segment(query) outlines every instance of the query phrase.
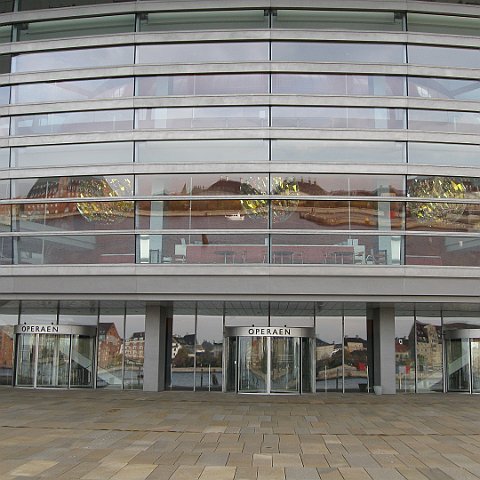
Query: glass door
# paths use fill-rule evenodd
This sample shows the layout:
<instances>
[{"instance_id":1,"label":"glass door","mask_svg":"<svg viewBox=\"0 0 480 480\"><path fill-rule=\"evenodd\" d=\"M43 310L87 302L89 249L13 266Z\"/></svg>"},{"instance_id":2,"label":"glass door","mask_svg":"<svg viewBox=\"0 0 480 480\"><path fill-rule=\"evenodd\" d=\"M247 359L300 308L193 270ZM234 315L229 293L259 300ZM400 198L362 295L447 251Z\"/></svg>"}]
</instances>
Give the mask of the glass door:
<instances>
[{"instance_id":1,"label":"glass door","mask_svg":"<svg viewBox=\"0 0 480 480\"><path fill-rule=\"evenodd\" d=\"M268 376L267 376L269 360L267 343L268 337L238 337L238 391L241 393L268 393Z\"/></svg>"},{"instance_id":2,"label":"glass door","mask_svg":"<svg viewBox=\"0 0 480 480\"><path fill-rule=\"evenodd\" d=\"M16 336L16 368L15 385L24 387L57 388L82 387L94 388L94 381L95 337L81 334L33 334L23 333Z\"/></svg>"},{"instance_id":3,"label":"glass door","mask_svg":"<svg viewBox=\"0 0 480 480\"><path fill-rule=\"evenodd\" d=\"M39 335L38 342L38 354L36 374L36 387L59 387L63 388L68 387L70 348L70 335Z\"/></svg>"},{"instance_id":4,"label":"glass door","mask_svg":"<svg viewBox=\"0 0 480 480\"><path fill-rule=\"evenodd\" d=\"M16 374L15 384L19 386L31 387L35 387L36 353L37 355L36 342L36 334L25 334L23 335L17 335Z\"/></svg>"},{"instance_id":5,"label":"glass door","mask_svg":"<svg viewBox=\"0 0 480 480\"><path fill-rule=\"evenodd\" d=\"M480 339L476 338L477 339L471 339L471 361L472 383L472 393L480 393Z\"/></svg>"},{"instance_id":6,"label":"glass door","mask_svg":"<svg viewBox=\"0 0 480 480\"><path fill-rule=\"evenodd\" d=\"M270 393L298 393L300 385L300 368L299 359L300 339L288 337L270 337Z\"/></svg>"},{"instance_id":7,"label":"glass door","mask_svg":"<svg viewBox=\"0 0 480 480\"><path fill-rule=\"evenodd\" d=\"M70 387L93 387L94 369L93 361L94 357L94 338L80 335L72 335L71 363L70 370Z\"/></svg>"},{"instance_id":8,"label":"glass door","mask_svg":"<svg viewBox=\"0 0 480 480\"><path fill-rule=\"evenodd\" d=\"M451 339L447 340L446 345L447 349L446 353L447 359L447 373L448 391L465 392L470 392L470 365L469 338L462 338L460 339Z\"/></svg>"}]
</instances>

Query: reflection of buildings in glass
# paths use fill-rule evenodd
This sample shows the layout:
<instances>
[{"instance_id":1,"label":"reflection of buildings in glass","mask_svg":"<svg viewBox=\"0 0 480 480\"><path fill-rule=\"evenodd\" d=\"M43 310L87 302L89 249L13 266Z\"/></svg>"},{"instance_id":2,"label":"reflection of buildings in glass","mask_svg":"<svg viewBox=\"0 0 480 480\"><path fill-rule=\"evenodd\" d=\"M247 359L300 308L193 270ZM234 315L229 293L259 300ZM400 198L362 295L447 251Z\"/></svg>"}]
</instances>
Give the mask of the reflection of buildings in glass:
<instances>
[{"instance_id":1,"label":"reflection of buildings in glass","mask_svg":"<svg viewBox=\"0 0 480 480\"><path fill-rule=\"evenodd\" d=\"M358 336L352 337L345 337L344 342L344 346L345 376L366 376L368 367L367 358L367 341Z\"/></svg>"},{"instance_id":2,"label":"reflection of buildings in glass","mask_svg":"<svg viewBox=\"0 0 480 480\"><path fill-rule=\"evenodd\" d=\"M8 331L5 327L0 327L0 369L6 368L10 370L13 366L13 349L14 345L13 334L13 328L8 326Z\"/></svg>"},{"instance_id":3,"label":"reflection of buildings in glass","mask_svg":"<svg viewBox=\"0 0 480 480\"><path fill-rule=\"evenodd\" d=\"M105 368L121 365L122 361L123 345L122 346L123 341L118 332L115 323L110 322L108 323L99 323L98 330L98 337L99 347L98 362L100 367Z\"/></svg>"},{"instance_id":4,"label":"reflection of buildings in glass","mask_svg":"<svg viewBox=\"0 0 480 480\"><path fill-rule=\"evenodd\" d=\"M421 371L423 367L428 370L441 368L442 364L442 345L441 326L431 324L423 323L416 321L416 346L419 371ZM414 340L413 326L409 337L409 341L411 344Z\"/></svg>"},{"instance_id":5,"label":"reflection of buildings in glass","mask_svg":"<svg viewBox=\"0 0 480 480\"><path fill-rule=\"evenodd\" d=\"M144 357L145 332L134 332L130 338L125 341L125 359L136 363L143 363Z\"/></svg>"}]
</instances>

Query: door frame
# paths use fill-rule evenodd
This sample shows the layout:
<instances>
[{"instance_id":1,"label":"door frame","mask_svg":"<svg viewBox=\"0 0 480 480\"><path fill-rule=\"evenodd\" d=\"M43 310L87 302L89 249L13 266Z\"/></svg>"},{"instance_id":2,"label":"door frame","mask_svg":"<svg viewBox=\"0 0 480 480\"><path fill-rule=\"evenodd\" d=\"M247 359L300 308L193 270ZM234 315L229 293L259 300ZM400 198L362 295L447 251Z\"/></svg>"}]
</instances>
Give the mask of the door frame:
<instances>
[{"instance_id":1,"label":"door frame","mask_svg":"<svg viewBox=\"0 0 480 480\"><path fill-rule=\"evenodd\" d=\"M47 324L39 325L23 324L14 326L15 342L14 371L13 382L14 386L21 388L46 389L71 389L72 357L72 341L74 336L83 336L93 339L92 378L92 382L91 389L96 387L95 377L96 365L96 344L97 330L96 326L70 325L57 325ZM39 342L40 344L40 337L46 335L68 337L69 343L68 372L68 384L60 386L48 385L38 386ZM21 338L25 335L31 335L34 337L33 344L33 377L32 385L17 385L18 362L22 359L19 355L19 346ZM72 387L76 389L82 387Z\"/></svg>"}]
</instances>

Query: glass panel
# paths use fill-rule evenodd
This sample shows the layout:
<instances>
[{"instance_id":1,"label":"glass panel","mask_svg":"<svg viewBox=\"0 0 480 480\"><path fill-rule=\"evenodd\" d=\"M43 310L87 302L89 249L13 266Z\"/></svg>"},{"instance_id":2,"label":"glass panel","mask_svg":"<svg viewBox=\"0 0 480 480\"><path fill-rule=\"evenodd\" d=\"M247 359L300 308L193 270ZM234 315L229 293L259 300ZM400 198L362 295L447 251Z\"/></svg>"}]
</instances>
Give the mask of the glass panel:
<instances>
[{"instance_id":1,"label":"glass panel","mask_svg":"<svg viewBox=\"0 0 480 480\"><path fill-rule=\"evenodd\" d=\"M59 324L70 325L84 325L97 326L98 318L98 302L93 300L77 301L68 300L70 301L61 300L59 307Z\"/></svg>"},{"instance_id":2,"label":"glass panel","mask_svg":"<svg viewBox=\"0 0 480 480\"><path fill-rule=\"evenodd\" d=\"M357 164L380 163L406 163L405 142L363 141L342 141L320 140L272 140L271 144L272 152L272 160L282 162L307 162L311 161L321 163L340 163Z\"/></svg>"},{"instance_id":3,"label":"glass panel","mask_svg":"<svg viewBox=\"0 0 480 480\"><path fill-rule=\"evenodd\" d=\"M158 235L138 235L138 253L139 263L176 263L199 264L221 264L246 263L253 264L266 263L268 259L268 240L265 235L251 234L199 234Z\"/></svg>"},{"instance_id":4,"label":"glass panel","mask_svg":"<svg viewBox=\"0 0 480 480\"><path fill-rule=\"evenodd\" d=\"M70 350L70 335L38 335L38 355L36 387L58 387L63 388L68 387Z\"/></svg>"},{"instance_id":5,"label":"glass panel","mask_svg":"<svg viewBox=\"0 0 480 480\"><path fill-rule=\"evenodd\" d=\"M9 181L7 180L0 180L0 199L9 199L10 197L10 188Z\"/></svg>"},{"instance_id":6,"label":"glass panel","mask_svg":"<svg viewBox=\"0 0 480 480\"><path fill-rule=\"evenodd\" d=\"M213 314L205 304L199 303L197 315L196 357L196 390L222 390L222 365L223 343L223 314ZM221 312L224 305L220 305Z\"/></svg>"},{"instance_id":7,"label":"glass panel","mask_svg":"<svg viewBox=\"0 0 480 480\"><path fill-rule=\"evenodd\" d=\"M267 337L238 337L238 343L239 353L238 364L239 372L238 370L239 384L238 391L244 393L267 393L267 366L268 362L267 355Z\"/></svg>"},{"instance_id":8,"label":"glass panel","mask_svg":"<svg viewBox=\"0 0 480 480\"><path fill-rule=\"evenodd\" d=\"M107 110L105 111L67 112L57 113L47 113L31 115L23 115L12 117L12 128L11 135L50 135L79 133L102 132L129 131L133 129L133 110ZM8 133L8 124L3 126L0 122L0 135Z\"/></svg>"},{"instance_id":9,"label":"glass panel","mask_svg":"<svg viewBox=\"0 0 480 480\"><path fill-rule=\"evenodd\" d=\"M270 302L270 326L291 327L314 327L314 302L292 302Z\"/></svg>"},{"instance_id":10,"label":"glass panel","mask_svg":"<svg viewBox=\"0 0 480 480\"><path fill-rule=\"evenodd\" d=\"M415 340L414 317L397 312L395 316L395 348L396 370L396 392L412 393L415 392Z\"/></svg>"},{"instance_id":11,"label":"glass panel","mask_svg":"<svg viewBox=\"0 0 480 480\"><path fill-rule=\"evenodd\" d=\"M44 9L66 7L72 6L72 0L19 0L19 11L31 10ZM132 0L75 0L74 6L86 5L103 4L114 3L118 3Z\"/></svg>"},{"instance_id":12,"label":"glass panel","mask_svg":"<svg viewBox=\"0 0 480 480\"><path fill-rule=\"evenodd\" d=\"M13 385L14 357L14 342L15 338L14 331L14 325L18 324L19 304L17 301L2 301L2 305L0 307L0 385Z\"/></svg>"},{"instance_id":13,"label":"glass panel","mask_svg":"<svg viewBox=\"0 0 480 480\"><path fill-rule=\"evenodd\" d=\"M94 342L96 338L76 335L72 335L71 339L72 343L71 370L70 387L81 387L92 388L93 386L94 374Z\"/></svg>"},{"instance_id":14,"label":"glass panel","mask_svg":"<svg viewBox=\"0 0 480 480\"><path fill-rule=\"evenodd\" d=\"M269 93L269 75L265 74L193 74L189 75L159 76L137 77L136 82L136 96L144 96L195 95L250 94L256 94Z\"/></svg>"},{"instance_id":15,"label":"glass panel","mask_svg":"<svg viewBox=\"0 0 480 480\"><path fill-rule=\"evenodd\" d=\"M416 32L435 33L442 34L471 35L480 36L480 18L441 15L437 15L414 13L407 13L407 19L408 31Z\"/></svg>"},{"instance_id":16,"label":"glass panel","mask_svg":"<svg viewBox=\"0 0 480 480\"><path fill-rule=\"evenodd\" d=\"M111 78L107 79L96 79L65 81L21 84L17 85L12 85L12 104L28 103L59 102L80 100L113 99L133 96L133 87L134 83L133 78Z\"/></svg>"},{"instance_id":17,"label":"glass panel","mask_svg":"<svg viewBox=\"0 0 480 480\"><path fill-rule=\"evenodd\" d=\"M408 142L408 162L414 164L421 164L444 165L448 166L453 165L478 166L478 160L480 156L480 145L429 143L422 143Z\"/></svg>"},{"instance_id":18,"label":"glass panel","mask_svg":"<svg viewBox=\"0 0 480 480\"><path fill-rule=\"evenodd\" d=\"M185 141L179 140L136 142L136 161L140 163L188 163L193 162L211 163L214 158L215 162L224 163L238 162L247 163L255 163L259 161L268 161L269 155L269 142L265 140L189 140Z\"/></svg>"},{"instance_id":19,"label":"glass panel","mask_svg":"<svg viewBox=\"0 0 480 480\"><path fill-rule=\"evenodd\" d=\"M312 235L306 234L300 235L276 234L272 236L271 263L290 264L300 264L375 265L403 265L402 236L374 235L341 234L331 233L333 234Z\"/></svg>"},{"instance_id":20,"label":"glass panel","mask_svg":"<svg viewBox=\"0 0 480 480\"><path fill-rule=\"evenodd\" d=\"M12 198L30 199L53 198L106 198L127 197L133 195L133 175L118 175L106 176L101 175L99 176L46 177L37 178L15 179L12 180Z\"/></svg>"},{"instance_id":21,"label":"glass panel","mask_svg":"<svg viewBox=\"0 0 480 480\"><path fill-rule=\"evenodd\" d=\"M288 175L275 174L272 178L272 185L271 194L276 195L284 195L287 186L297 192L299 196L339 196L343 197L358 196L389 196L393 197L405 195L404 181L404 177L399 175L376 175L348 174L300 173L302 174ZM245 183L249 183L249 179L245 178Z\"/></svg>"},{"instance_id":22,"label":"glass panel","mask_svg":"<svg viewBox=\"0 0 480 480\"><path fill-rule=\"evenodd\" d=\"M50 233L64 231L113 230L124 229L133 230L134 226L133 216L134 208L134 202L124 201L116 202L95 202L28 204L22 204L14 207L13 220L13 231L36 231L41 233L46 232Z\"/></svg>"},{"instance_id":23,"label":"glass panel","mask_svg":"<svg viewBox=\"0 0 480 480\"><path fill-rule=\"evenodd\" d=\"M268 177L265 175L259 175L254 177L255 182L250 178L248 174L235 173L183 174L164 174L136 175L136 194L140 196L158 196L167 195L171 196L202 195L214 196L249 195L264 195L268 193Z\"/></svg>"},{"instance_id":24,"label":"glass panel","mask_svg":"<svg viewBox=\"0 0 480 480\"><path fill-rule=\"evenodd\" d=\"M35 367L36 363L35 358L35 353L36 335L22 334L24 335L17 335L16 362L16 379L15 384L18 386L24 386L33 387L35 379Z\"/></svg>"},{"instance_id":25,"label":"glass panel","mask_svg":"<svg viewBox=\"0 0 480 480\"><path fill-rule=\"evenodd\" d=\"M400 44L345 43L325 42L307 42L303 41L291 42L277 41L279 42L272 42L272 61L279 61L310 62L345 62L350 63L354 62L369 63L397 63L401 64L405 62L405 46Z\"/></svg>"},{"instance_id":26,"label":"glass panel","mask_svg":"<svg viewBox=\"0 0 480 480\"><path fill-rule=\"evenodd\" d=\"M286 200L274 200L272 204L272 220L273 228L299 230L315 229L358 230L403 230L404 204L400 202L350 201L342 201L338 200L330 201Z\"/></svg>"},{"instance_id":27,"label":"glass panel","mask_svg":"<svg viewBox=\"0 0 480 480\"><path fill-rule=\"evenodd\" d=\"M419 203L413 202L407 204L406 228L409 230L420 230L453 231L478 233L480 226L480 205L476 204L448 203L439 203L429 202Z\"/></svg>"},{"instance_id":28,"label":"glass panel","mask_svg":"<svg viewBox=\"0 0 480 480\"><path fill-rule=\"evenodd\" d=\"M271 337L271 346L270 389L271 393L299 393L300 385L300 338L279 338Z\"/></svg>"},{"instance_id":29,"label":"glass panel","mask_svg":"<svg viewBox=\"0 0 480 480\"><path fill-rule=\"evenodd\" d=\"M26 300L21 301L20 319L19 323L34 324L57 324L58 301Z\"/></svg>"},{"instance_id":30,"label":"glass panel","mask_svg":"<svg viewBox=\"0 0 480 480\"><path fill-rule=\"evenodd\" d=\"M407 176L407 185L408 197L449 199L455 200L464 199L477 199L480 195L480 178L470 177L457 177L451 176L447 177L439 176L422 176Z\"/></svg>"},{"instance_id":31,"label":"glass panel","mask_svg":"<svg viewBox=\"0 0 480 480\"><path fill-rule=\"evenodd\" d=\"M236 392L237 390L237 337L228 337L225 344L226 346L226 353L225 351L226 359L226 369L227 367L225 382L226 380L226 392Z\"/></svg>"},{"instance_id":32,"label":"glass panel","mask_svg":"<svg viewBox=\"0 0 480 480\"><path fill-rule=\"evenodd\" d=\"M405 128L405 110L401 109L377 108L328 107L271 107L272 127L316 128L338 128L383 129L401 129Z\"/></svg>"},{"instance_id":33,"label":"glass panel","mask_svg":"<svg viewBox=\"0 0 480 480\"><path fill-rule=\"evenodd\" d=\"M480 80L460 79L430 78L426 77L408 77L408 95L413 97L430 98L441 98L459 100L467 100L476 101L480 100Z\"/></svg>"},{"instance_id":34,"label":"glass panel","mask_svg":"<svg viewBox=\"0 0 480 480\"><path fill-rule=\"evenodd\" d=\"M0 105L8 105L10 100L10 87L8 86L0 86Z\"/></svg>"},{"instance_id":35,"label":"glass panel","mask_svg":"<svg viewBox=\"0 0 480 480\"><path fill-rule=\"evenodd\" d=\"M472 379L472 390L475 394L480 392L480 339L471 339L471 357Z\"/></svg>"},{"instance_id":36,"label":"glass panel","mask_svg":"<svg viewBox=\"0 0 480 480\"><path fill-rule=\"evenodd\" d=\"M11 72L11 60L12 56L9 54L2 54L4 55L0 55L0 74L9 73Z\"/></svg>"},{"instance_id":37,"label":"glass panel","mask_svg":"<svg viewBox=\"0 0 480 480\"><path fill-rule=\"evenodd\" d=\"M100 310L100 315L98 327L98 349L97 388L122 388L123 369L124 335L125 308L123 302L118 302L114 304L107 304L101 303Z\"/></svg>"},{"instance_id":38,"label":"glass panel","mask_svg":"<svg viewBox=\"0 0 480 480\"><path fill-rule=\"evenodd\" d=\"M417 392L422 393L434 391L443 392L443 357L442 334L441 319L439 313L435 316L435 312L419 312L416 316L416 341L417 363Z\"/></svg>"},{"instance_id":39,"label":"glass panel","mask_svg":"<svg viewBox=\"0 0 480 480\"><path fill-rule=\"evenodd\" d=\"M225 200L221 199L213 199L209 200L179 200L150 202L146 201L137 202L137 228L157 230L164 229L174 229L178 230L187 229L201 230L222 229L241 229L268 228L268 216L246 215L246 200L238 199ZM211 243L208 239L202 237L202 244L207 246Z\"/></svg>"},{"instance_id":40,"label":"glass panel","mask_svg":"<svg viewBox=\"0 0 480 480\"><path fill-rule=\"evenodd\" d=\"M30 41L46 39L75 37L99 35L107 35L134 31L135 19L135 15L118 15L116 16L108 16L55 20L38 22L22 23L18 29L18 41Z\"/></svg>"},{"instance_id":41,"label":"glass panel","mask_svg":"<svg viewBox=\"0 0 480 480\"><path fill-rule=\"evenodd\" d=\"M364 75L336 74L278 74L272 73L272 93L299 94L330 95L358 95L381 96L405 96L405 78L398 76Z\"/></svg>"},{"instance_id":42,"label":"glass panel","mask_svg":"<svg viewBox=\"0 0 480 480\"><path fill-rule=\"evenodd\" d=\"M301 353L302 357L301 364L301 372L302 376L301 383L301 393L315 393L315 388L314 378L312 375L314 371L313 360L315 352L314 345L315 340L308 338L301 338Z\"/></svg>"},{"instance_id":43,"label":"glass panel","mask_svg":"<svg viewBox=\"0 0 480 480\"><path fill-rule=\"evenodd\" d=\"M143 389L144 373L145 332L145 311L144 307L135 309L131 306L127 306L126 324L125 357L124 389Z\"/></svg>"},{"instance_id":44,"label":"glass panel","mask_svg":"<svg viewBox=\"0 0 480 480\"><path fill-rule=\"evenodd\" d=\"M405 261L407 265L467 266L480 266L480 237L466 237L462 236L458 237L440 236L413 236L411 235L406 237L406 257Z\"/></svg>"},{"instance_id":45,"label":"glass panel","mask_svg":"<svg viewBox=\"0 0 480 480\"><path fill-rule=\"evenodd\" d=\"M180 312L175 303L174 306L172 334L171 371L171 383L170 388L174 389L193 390L194 384L194 365L196 338L196 334L195 303L187 304Z\"/></svg>"},{"instance_id":46,"label":"glass panel","mask_svg":"<svg viewBox=\"0 0 480 480\"><path fill-rule=\"evenodd\" d=\"M160 31L183 30L245 29L258 28L269 28L269 19L268 15L264 15L264 9L261 10L248 10L236 11L232 10L220 11L204 11L148 13L140 17L140 31Z\"/></svg>"},{"instance_id":47,"label":"glass panel","mask_svg":"<svg viewBox=\"0 0 480 480\"><path fill-rule=\"evenodd\" d=\"M468 338L463 339L452 339L446 341L447 370L448 386L448 391L470 392L470 377L469 358L470 354L469 347L470 342Z\"/></svg>"},{"instance_id":48,"label":"glass panel","mask_svg":"<svg viewBox=\"0 0 480 480\"><path fill-rule=\"evenodd\" d=\"M55 236L33 237L20 237L16 239L17 256L14 260L16 264L115 264L135 263L134 235L93 235L79 236Z\"/></svg>"},{"instance_id":49,"label":"glass panel","mask_svg":"<svg viewBox=\"0 0 480 480\"><path fill-rule=\"evenodd\" d=\"M402 17L393 12L382 12L338 11L292 10L276 10L276 14L272 15L272 28L322 29L353 30L402 31Z\"/></svg>"},{"instance_id":50,"label":"glass panel","mask_svg":"<svg viewBox=\"0 0 480 480\"><path fill-rule=\"evenodd\" d=\"M480 68L480 50L475 48L464 48L442 47L418 45L408 45L408 55L409 63L414 64L450 67L471 68Z\"/></svg>"},{"instance_id":51,"label":"glass panel","mask_svg":"<svg viewBox=\"0 0 480 480\"><path fill-rule=\"evenodd\" d=\"M0 137L5 137L9 135L9 130L10 118L8 117L0 117Z\"/></svg>"},{"instance_id":52,"label":"glass panel","mask_svg":"<svg viewBox=\"0 0 480 480\"><path fill-rule=\"evenodd\" d=\"M12 27L9 25L3 25L5 26L0 26L0 43L7 43L11 42L11 37ZM0 12L4 11L3 10L1 4L0 5Z\"/></svg>"},{"instance_id":53,"label":"glass panel","mask_svg":"<svg viewBox=\"0 0 480 480\"><path fill-rule=\"evenodd\" d=\"M410 109L408 112L409 129L425 131L438 131L456 133L478 133L480 126L480 113L472 112L450 111L426 110L414 110Z\"/></svg>"},{"instance_id":54,"label":"glass panel","mask_svg":"<svg viewBox=\"0 0 480 480\"><path fill-rule=\"evenodd\" d=\"M345 380L345 391L362 392L368 391L369 362L368 355L368 340L366 314L359 312L350 312L346 311L344 319L345 330L344 331L344 358L345 364L344 368Z\"/></svg>"},{"instance_id":55,"label":"glass panel","mask_svg":"<svg viewBox=\"0 0 480 480\"><path fill-rule=\"evenodd\" d=\"M8 148L0 148L0 167L1 169L5 169L9 167L10 157L10 149Z\"/></svg>"},{"instance_id":56,"label":"glass panel","mask_svg":"<svg viewBox=\"0 0 480 480\"><path fill-rule=\"evenodd\" d=\"M257 302L247 301L243 302L239 301L227 301L225 304L225 326L243 326L247 325L258 326L268 326L269 316L269 302Z\"/></svg>"},{"instance_id":57,"label":"glass panel","mask_svg":"<svg viewBox=\"0 0 480 480\"><path fill-rule=\"evenodd\" d=\"M267 127L269 123L267 107L190 107L186 108L172 108L136 109L136 128L143 129L179 129L224 128L244 128Z\"/></svg>"},{"instance_id":58,"label":"glass panel","mask_svg":"<svg viewBox=\"0 0 480 480\"><path fill-rule=\"evenodd\" d=\"M11 265L13 262L13 239L10 237L0 237L0 265Z\"/></svg>"},{"instance_id":59,"label":"glass panel","mask_svg":"<svg viewBox=\"0 0 480 480\"><path fill-rule=\"evenodd\" d=\"M12 62L12 72L22 72L73 69L86 68L94 68L121 65L128 65L133 63L133 46L114 46L116 47L93 48L66 50L60 50L41 52L19 54L13 57Z\"/></svg>"},{"instance_id":60,"label":"glass panel","mask_svg":"<svg viewBox=\"0 0 480 480\"><path fill-rule=\"evenodd\" d=\"M29 167L52 166L83 165L96 165L116 163L129 163L133 162L133 142L124 142L120 143L110 143L50 145L23 147L18 147L12 148L12 167L22 168Z\"/></svg>"},{"instance_id":61,"label":"glass panel","mask_svg":"<svg viewBox=\"0 0 480 480\"><path fill-rule=\"evenodd\" d=\"M224 62L235 63L233 62L269 61L269 43L265 42L214 42L210 43L188 43L145 45L137 46L136 64L166 64L189 63Z\"/></svg>"},{"instance_id":62,"label":"glass panel","mask_svg":"<svg viewBox=\"0 0 480 480\"><path fill-rule=\"evenodd\" d=\"M316 372L316 390L323 392L333 391L338 392L342 392L343 387L342 364L343 324L341 304L332 304L322 303L317 305L316 312L316 338L315 342L316 346L315 350Z\"/></svg>"},{"instance_id":63,"label":"glass panel","mask_svg":"<svg viewBox=\"0 0 480 480\"><path fill-rule=\"evenodd\" d=\"M2 0L0 3L0 13L5 13L12 12L13 10L13 8L14 0ZM32 1L36 1L34 0L29 0Z\"/></svg>"}]
</instances>

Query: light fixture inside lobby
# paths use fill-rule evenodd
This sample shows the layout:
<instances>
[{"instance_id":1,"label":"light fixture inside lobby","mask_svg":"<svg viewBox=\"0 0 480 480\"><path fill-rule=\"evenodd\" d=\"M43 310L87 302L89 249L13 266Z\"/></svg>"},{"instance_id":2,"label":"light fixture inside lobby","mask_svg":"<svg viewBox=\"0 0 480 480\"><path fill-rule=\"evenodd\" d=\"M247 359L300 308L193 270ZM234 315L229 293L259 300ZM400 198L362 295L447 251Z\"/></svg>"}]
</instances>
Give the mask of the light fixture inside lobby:
<instances>
[{"instance_id":1,"label":"light fixture inside lobby","mask_svg":"<svg viewBox=\"0 0 480 480\"><path fill-rule=\"evenodd\" d=\"M413 179L409 185L409 197L436 199L431 201L410 203L409 208L412 215L421 221L436 221L441 222L448 219L452 220L462 215L466 205L462 203L439 201L435 201L449 199L456 200L465 198L466 189L465 185L460 178L450 177L418 177Z\"/></svg>"},{"instance_id":2,"label":"light fixture inside lobby","mask_svg":"<svg viewBox=\"0 0 480 480\"><path fill-rule=\"evenodd\" d=\"M300 192L296 179L277 176L271 178L271 185L269 189L268 178L264 176L252 177L243 180L241 187L242 193L253 196L265 195L269 190L271 195L284 196L298 196ZM298 200L285 199L271 200L272 222L284 221L291 215L298 205ZM252 217L268 217L269 213L269 200L261 198L251 199L247 197L241 200L241 204L246 214Z\"/></svg>"},{"instance_id":3,"label":"light fixture inside lobby","mask_svg":"<svg viewBox=\"0 0 480 480\"><path fill-rule=\"evenodd\" d=\"M133 215L134 205L132 201L123 200L119 201L111 201L77 202L77 208L81 215L89 222L95 222L103 224L112 224L122 221L126 216ZM78 196L81 198L89 198L102 197L108 199L120 197L125 197L133 194L133 187L131 178L119 177L89 177L82 180L79 186Z\"/></svg>"}]
</instances>

